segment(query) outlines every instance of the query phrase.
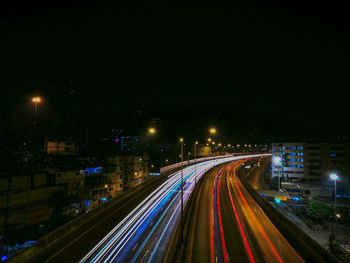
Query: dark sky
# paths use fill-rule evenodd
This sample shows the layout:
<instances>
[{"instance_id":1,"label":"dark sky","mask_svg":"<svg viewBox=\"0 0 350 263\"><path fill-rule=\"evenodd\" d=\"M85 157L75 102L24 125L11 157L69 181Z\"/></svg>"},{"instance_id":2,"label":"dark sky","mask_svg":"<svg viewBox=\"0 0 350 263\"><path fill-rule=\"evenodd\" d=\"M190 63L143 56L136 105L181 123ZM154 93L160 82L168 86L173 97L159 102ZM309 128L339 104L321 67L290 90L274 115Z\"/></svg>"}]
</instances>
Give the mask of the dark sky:
<instances>
[{"instance_id":1,"label":"dark sky","mask_svg":"<svg viewBox=\"0 0 350 263\"><path fill-rule=\"evenodd\" d=\"M165 120L189 122L210 116L243 116L255 118L263 130L291 133L301 128L314 134L348 135L349 131L346 126L349 99L345 92L349 86L349 16L346 12L346 6L340 2L309 1L307 6L300 1L268 1L184 2L162 4L163 0L154 2L106 1L28 1L24 4L18 1L4 1L1 13L1 87L3 121L7 119L25 99L36 92L44 94L57 111L64 111L64 102L70 86L74 89L76 96L75 106L82 118L95 117L107 122L140 107Z\"/></svg>"}]
</instances>

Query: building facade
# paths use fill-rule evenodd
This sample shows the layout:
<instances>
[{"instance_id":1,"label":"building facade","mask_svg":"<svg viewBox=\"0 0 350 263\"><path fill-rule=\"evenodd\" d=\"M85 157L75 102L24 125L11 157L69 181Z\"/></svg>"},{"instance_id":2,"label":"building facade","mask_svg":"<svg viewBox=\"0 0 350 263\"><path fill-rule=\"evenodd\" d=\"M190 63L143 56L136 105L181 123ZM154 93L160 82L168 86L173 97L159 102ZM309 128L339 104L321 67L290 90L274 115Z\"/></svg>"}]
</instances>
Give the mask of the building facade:
<instances>
[{"instance_id":1,"label":"building facade","mask_svg":"<svg viewBox=\"0 0 350 263\"><path fill-rule=\"evenodd\" d=\"M350 144L346 143L274 143L272 146L272 177L278 176L280 174L284 181L292 181L296 182L301 181L308 183L320 183L328 186L330 180L328 176L332 173L336 173L340 178L341 186L350 189ZM279 163L275 163L276 158L281 158Z\"/></svg>"},{"instance_id":2,"label":"building facade","mask_svg":"<svg viewBox=\"0 0 350 263\"><path fill-rule=\"evenodd\" d=\"M273 143L272 146L272 177L279 176L281 177L281 181L289 181L296 182L301 180L304 176L304 147L302 143Z\"/></svg>"},{"instance_id":3,"label":"building facade","mask_svg":"<svg viewBox=\"0 0 350 263\"><path fill-rule=\"evenodd\" d=\"M149 178L149 156L145 154L140 156L121 156L109 157L107 160L108 165L106 168L112 183L119 184L119 188L123 188L125 189L134 187L140 184Z\"/></svg>"},{"instance_id":4,"label":"building facade","mask_svg":"<svg viewBox=\"0 0 350 263\"><path fill-rule=\"evenodd\" d=\"M337 173L341 177L344 184L350 184L349 176L350 166L350 144L315 143L305 144L305 181L312 183L312 182L325 181L329 181L329 173Z\"/></svg>"},{"instance_id":5,"label":"building facade","mask_svg":"<svg viewBox=\"0 0 350 263\"><path fill-rule=\"evenodd\" d=\"M50 199L58 192L66 191L66 187L63 185L56 185L47 173L35 173L31 174L29 173L26 175L9 176L8 178L0 178L0 229L17 229L43 222L51 218L54 208Z\"/></svg>"}]
</instances>

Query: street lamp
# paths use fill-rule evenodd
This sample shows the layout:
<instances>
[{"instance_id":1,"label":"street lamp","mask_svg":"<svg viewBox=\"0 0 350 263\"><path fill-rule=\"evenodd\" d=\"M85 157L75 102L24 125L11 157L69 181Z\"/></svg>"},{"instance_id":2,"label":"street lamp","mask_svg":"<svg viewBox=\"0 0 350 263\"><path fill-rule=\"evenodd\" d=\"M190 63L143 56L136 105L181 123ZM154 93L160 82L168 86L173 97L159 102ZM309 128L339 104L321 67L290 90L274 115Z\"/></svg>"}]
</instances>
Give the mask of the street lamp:
<instances>
[{"instance_id":1,"label":"street lamp","mask_svg":"<svg viewBox=\"0 0 350 263\"><path fill-rule=\"evenodd\" d=\"M152 127L151 126L148 130L148 132L150 135L154 135L156 133L156 129Z\"/></svg>"},{"instance_id":2,"label":"street lamp","mask_svg":"<svg viewBox=\"0 0 350 263\"><path fill-rule=\"evenodd\" d=\"M37 96L38 97L34 97L33 96L32 101L34 104L34 125L36 128L37 120L37 113L38 103L41 103L41 98Z\"/></svg>"},{"instance_id":3,"label":"street lamp","mask_svg":"<svg viewBox=\"0 0 350 263\"><path fill-rule=\"evenodd\" d=\"M277 156L273 158L273 162L275 166L279 166L278 173L278 191L280 191L280 171L282 158L278 156Z\"/></svg>"},{"instance_id":4,"label":"street lamp","mask_svg":"<svg viewBox=\"0 0 350 263\"><path fill-rule=\"evenodd\" d=\"M334 211L335 217L334 215L335 227L335 237L336 239L337 229L337 216L338 218L337 214L336 203L337 205L336 200L337 200L336 197L337 197L336 190L336 183L339 178L339 176L335 173L331 173L330 175L330 179L334 181L334 188L335 186L334 191Z\"/></svg>"},{"instance_id":5,"label":"street lamp","mask_svg":"<svg viewBox=\"0 0 350 263\"><path fill-rule=\"evenodd\" d=\"M183 213L183 145L184 139L182 138L180 138L181 148L181 242L184 243L183 230L184 230Z\"/></svg>"},{"instance_id":6,"label":"street lamp","mask_svg":"<svg viewBox=\"0 0 350 263\"><path fill-rule=\"evenodd\" d=\"M194 148L195 162L195 173L196 171L196 165L197 167L196 160L196 156L197 152L196 151L196 147L198 143L198 141L195 141ZM196 184L196 174L195 176L195 186Z\"/></svg>"},{"instance_id":7,"label":"street lamp","mask_svg":"<svg viewBox=\"0 0 350 263\"><path fill-rule=\"evenodd\" d=\"M215 161L215 147L214 149L215 145L214 147L215 143L213 140L212 145L213 160Z\"/></svg>"},{"instance_id":8,"label":"street lamp","mask_svg":"<svg viewBox=\"0 0 350 263\"><path fill-rule=\"evenodd\" d=\"M211 135L212 133L212 135L216 134L216 128L210 128L209 131Z\"/></svg>"}]
</instances>

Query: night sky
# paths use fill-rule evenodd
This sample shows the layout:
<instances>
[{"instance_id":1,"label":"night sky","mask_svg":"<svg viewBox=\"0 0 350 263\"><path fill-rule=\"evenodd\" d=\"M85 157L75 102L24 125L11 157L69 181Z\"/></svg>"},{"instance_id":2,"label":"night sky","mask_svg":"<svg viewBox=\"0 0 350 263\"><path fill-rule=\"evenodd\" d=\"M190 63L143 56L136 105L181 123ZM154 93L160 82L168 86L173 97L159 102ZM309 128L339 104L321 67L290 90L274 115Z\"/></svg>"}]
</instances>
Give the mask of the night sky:
<instances>
[{"instance_id":1,"label":"night sky","mask_svg":"<svg viewBox=\"0 0 350 263\"><path fill-rule=\"evenodd\" d=\"M308 1L307 7L303 1L250 1L169 3L163 5L161 1L148 2L91 1L26 1L26 5L19 1L3 1L1 11L1 98L1 122L6 125L25 108L31 95L42 94L54 109L51 118L58 119L66 104L70 103L81 119L96 119L106 123L129 114L137 109L141 109L179 126L207 120L231 120L236 124L241 116L245 120L253 119L262 132L284 134L340 135L348 135L347 121L349 99L345 92L349 86L349 39L350 17L346 12L346 6L340 2ZM74 100L70 101L69 94L74 91Z\"/></svg>"}]
</instances>

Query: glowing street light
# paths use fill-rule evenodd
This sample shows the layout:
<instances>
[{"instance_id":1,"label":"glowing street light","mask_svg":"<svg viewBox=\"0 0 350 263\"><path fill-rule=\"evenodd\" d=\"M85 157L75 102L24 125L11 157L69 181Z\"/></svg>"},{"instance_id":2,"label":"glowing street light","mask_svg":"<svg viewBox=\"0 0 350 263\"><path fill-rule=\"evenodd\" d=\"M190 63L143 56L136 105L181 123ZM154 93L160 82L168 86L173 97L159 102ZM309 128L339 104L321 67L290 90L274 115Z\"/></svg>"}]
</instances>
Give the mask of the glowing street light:
<instances>
[{"instance_id":1,"label":"glowing street light","mask_svg":"<svg viewBox=\"0 0 350 263\"><path fill-rule=\"evenodd\" d=\"M334 173L333 173L331 174L330 175L330 179L336 181L339 179L338 175Z\"/></svg>"},{"instance_id":2,"label":"glowing street light","mask_svg":"<svg viewBox=\"0 0 350 263\"><path fill-rule=\"evenodd\" d=\"M212 133L212 135L216 134L216 128L210 128L209 131L211 135Z\"/></svg>"},{"instance_id":3,"label":"glowing street light","mask_svg":"<svg viewBox=\"0 0 350 263\"><path fill-rule=\"evenodd\" d=\"M151 126L148 130L148 132L150 135L154 135L156 133L156 129L152 127Z\"/></svg>"},{"instance_id":4,"label":"glowing street light","mask_svg":"<svg viewBox=\"0 0 350 263\"><path fill-rule=\"evenodd\" d=\"M194 148L195 162L195 173L196 171L196 157L197 151L196 153L196 148L198 144L198 141L195 141ZM196 184L196 176L195 178L195 186Z\"/></svg>"},{"instance_id":5,"label":"glowing street light","mask_svg":"<svg viewBox=\"0 0 350 263\"><path fill-rule=\"evenodd\" d=\"M331 173L330 175L330 179L334 181L334 210L335 215L336 215L334 219L335 221L335 237L336 239L337 231L337 207L336 209L337 201L336 203L337 199L336 188L336 183L339 178L339 176L335 173Z\"/></svg>"},{"instance_id":6,"label":"glowing street light","mask_svg":"<svg viewBox=\"0 0 350 263\"><path fill-rule=\"evenodd\" d=\"M211 142L212 146L212 151L214 162L215 160L215 151L214 153L215 147L214 149L215 145L215 141L213 141Z\"/></svg>"},{"instance_id":7,"label":"glowing street light","mask_svg":"<svg viewBox=\"0 0 350 263\"><path fill-rule=\"evenodd\" d=\"M38 97L34 97L33 96L32 101L34 104L34 125L36 128L37 122L37 113L38 103L41 103L41 98L37 96Z\"/></svg>"},{"instance_id":8,"label":"glowing street light","mask_svg":"<svg viewBox=\"0 0 350 263\"><path fill-rule=\"evenodd\" d=\"M181 242L184 243L184 237L183 235L184 227L183 208L183 145L184 139L182 138L180 138L181 148Z\"/></svg>"},{"instance_id":9,"label":"glowing street light","mask_svg":"<svg viewBox=\"0 0 350 263\"><path fill-rule=\"evenodd\" d=\"M276 157L273 157L273 161L274 165L279 167L278 172L278 191L280 191L280 171L282 158L278 156L274 156Z\"/></svg>"},{"instance_id":10,"label":"glowing street light","mask_svg":"<svg viewBox=\"0 0 350 263\"><path fill-rule=\"evenodd\" d=\"M39 97L33 97L32 100L33 103L40 103L41 102L41 98Z\"/></svg>"}]
</instances>

